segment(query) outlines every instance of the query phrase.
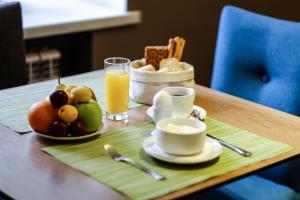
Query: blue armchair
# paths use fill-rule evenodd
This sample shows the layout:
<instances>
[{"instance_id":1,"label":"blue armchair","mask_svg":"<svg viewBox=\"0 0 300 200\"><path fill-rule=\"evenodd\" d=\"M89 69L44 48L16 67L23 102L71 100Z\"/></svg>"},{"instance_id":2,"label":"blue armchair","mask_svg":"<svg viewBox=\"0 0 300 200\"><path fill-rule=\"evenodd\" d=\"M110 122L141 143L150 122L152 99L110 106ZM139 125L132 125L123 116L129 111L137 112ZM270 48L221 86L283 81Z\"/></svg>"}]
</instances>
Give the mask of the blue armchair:
<instances>
[{"instance_id":1,"label":"blue armchair","mask_svg":"<svg viewBox=\"0 0 300 200\"><path fill-rule=\"evenodd\" d=\"M300 23L285 21L253 13L231 6L226 6L222 12L215 54L215 60L213 73L211 87L215 89L259 103L270 107L296 115L300 115Z\"/></svg>"},{"instance_id":2,"label":"blue armchair","mask_svg":"<svg viewBox=\"0 0 300 200\"><path fill-rule=\"evenodd\" d=\"M222 12L215 54L215 60L211 86L214 89L268 106L295 115L300 115L300 23L285 21L257 14L232 6L226 6ZM296 173L300 168L300 160L290 161L253 175L200 194L196 198L211 199L262 199L266 200L271 199L300 199L300 195L295 192L300 190L300 173Z\"/></svg>"}]
</instances>

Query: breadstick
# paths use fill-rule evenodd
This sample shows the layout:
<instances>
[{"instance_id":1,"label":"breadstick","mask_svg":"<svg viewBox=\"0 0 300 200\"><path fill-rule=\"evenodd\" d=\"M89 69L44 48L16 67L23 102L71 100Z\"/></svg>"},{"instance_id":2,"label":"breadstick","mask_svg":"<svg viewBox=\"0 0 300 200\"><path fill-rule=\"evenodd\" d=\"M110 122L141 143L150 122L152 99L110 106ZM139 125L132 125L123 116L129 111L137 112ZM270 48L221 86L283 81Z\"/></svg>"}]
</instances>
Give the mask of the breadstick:
<instances>
[{"instance_id":1,"label":"breadstick","mask_svg":"<svg viewBox=\"0 0 300 200\"><path fill-rule=\"evenodd\" d=\"M174 38L174 47L172 57L173 59L175 57L175 53L178 45L176 41L175 40Z\"/></svg>"},{"instance_id":2,"label":"breadstick","mask_svg":"<svg viewBox=\"0 0 300 200\"><path fill-rule=\"evenodd\" d=\"M173 56L174 57L178 59L179 61L179 55L181 46L180 42L180 38L179 37L175 37L175 40L174 38L176 45L175 52Z\"/></svg>"},{"instance_id":3,"label":"breadstick","mask_svg":"<svg viewBox=\"0 0 300 200\"><path fill-rule=\"evenodd\" d=\"M175 49L174 49L175 47L175 43L174 39L169 39L168 52L168 58L174 57L173 56L173 54Z\"/></svg>"},{"instance_id":4,"label":"breadstick","mask_svg":"<svg viewBox=\"0 0 300 200\"><path fill-rule=\"evenodd\" d=\"M179 39L181 40L180 51L178 57L179 62L181 60L184 48L186 42L184 38Z\"/></svg>"}]
</instances>

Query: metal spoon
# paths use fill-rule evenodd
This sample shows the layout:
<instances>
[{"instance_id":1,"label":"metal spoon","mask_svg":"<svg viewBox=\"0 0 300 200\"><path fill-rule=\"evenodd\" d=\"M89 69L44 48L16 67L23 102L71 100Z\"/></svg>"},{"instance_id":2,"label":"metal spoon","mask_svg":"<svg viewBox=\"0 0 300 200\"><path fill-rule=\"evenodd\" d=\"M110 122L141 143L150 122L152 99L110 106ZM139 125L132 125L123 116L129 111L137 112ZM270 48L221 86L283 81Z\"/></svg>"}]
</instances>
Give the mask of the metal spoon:
<instances>
[{"instance_id":1,"label":"metal spoon","mask_svg":"<svg viewBox=\"0 0 300 200\"><path fill-rule=\"evenodd\" d=\"M113 160L121 162L125 162L143 171L152 177L157 180L165 180L166 178L166 177L150 169L145 167L137 162L129 158L123 156L119 153L116 150L113 146L109 144L105 144L104 147L107 153Z\"/></svg>"},{"instance_id":2,"label":"metal spoon","mask_svg":"<svg viewBox=\"0 0 300 200\"><path fill-rule=\"evenodd\" d=\"M228 148L245 157L249 157L253 154L252 153L248 151L236 146L221 139L217 138L213 136L208 133L207 132L207 136L218 141L219 143ZM191 116L201 121L203 121L205 120L201 118L200 115L199 111L198 111L194 109L191 114Z\"/></svg>"},{"instance_id":3,"label":"metal spoon","mask_svg":"<svg viewBox=\"0 0 300 200\"><path fill-rule=\"evenodd\" d=\"M192 113L189 115L199 120L204 122L205 120L201 118L200 113L198 110L193 109Z\"/></svg>"}]
</instances>

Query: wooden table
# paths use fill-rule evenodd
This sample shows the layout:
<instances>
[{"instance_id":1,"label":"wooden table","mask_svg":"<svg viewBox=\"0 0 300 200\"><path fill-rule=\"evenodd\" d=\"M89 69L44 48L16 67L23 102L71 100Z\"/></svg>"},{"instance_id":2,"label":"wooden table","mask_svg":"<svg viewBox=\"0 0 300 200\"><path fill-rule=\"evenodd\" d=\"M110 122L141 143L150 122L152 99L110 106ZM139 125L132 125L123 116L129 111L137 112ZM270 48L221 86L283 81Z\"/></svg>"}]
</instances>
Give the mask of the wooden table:
<instances>
[{"instance_id":1,"label":"wooden table","mask_svg":"<svg viewBox=\"0 0 300 200\"><path fill-rule=\"evenodd\" d=\"M112 189L82 173L64 164L52 157L40 151L40 147L51 145L53 144L49 141L39 138L32 133L21 135L0 124L0 190L9 196L16 199L70 199L74 200L79 199L127 199ZM300 118L241 99L200 86L196 87L197 95L195 104L199 105L205 109L211 117L271 139L286 143L292 146L293 150L268 160L262 161L254 165L245 167L222 176L216 177L176 192L165 195L160 199L168 199L183 196L198 191L232 180L241 176L296 156L300 154ZM104 126L103 131L124 126L138 124L150 119L146 114L147 105L139 108L130 110L128 122L114 122L104 119Z\"/></svg>"}]
</instances>

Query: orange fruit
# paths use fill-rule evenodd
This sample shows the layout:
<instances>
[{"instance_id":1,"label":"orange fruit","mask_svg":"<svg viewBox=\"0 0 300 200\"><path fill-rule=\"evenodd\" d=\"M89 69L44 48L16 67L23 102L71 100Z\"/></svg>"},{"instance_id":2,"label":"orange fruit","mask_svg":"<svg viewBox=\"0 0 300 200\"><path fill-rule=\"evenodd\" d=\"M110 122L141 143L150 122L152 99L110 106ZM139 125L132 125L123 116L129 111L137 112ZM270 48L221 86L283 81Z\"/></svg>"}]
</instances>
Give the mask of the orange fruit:
<instances>
[{"instance_id":1,"label":"orange fruit","mask_svg":"<svg viewBox=\"0 0 300 200\"><path fill-rule=\"evenodd\" d=\"M38 132L43 133L47 133L49 129L49 127L57 118L58 120L58 109L53 107L49 100L43 100L33 104L29 110L28 115L28 121L32 129Z\"/></svg>"}]
</instances>

